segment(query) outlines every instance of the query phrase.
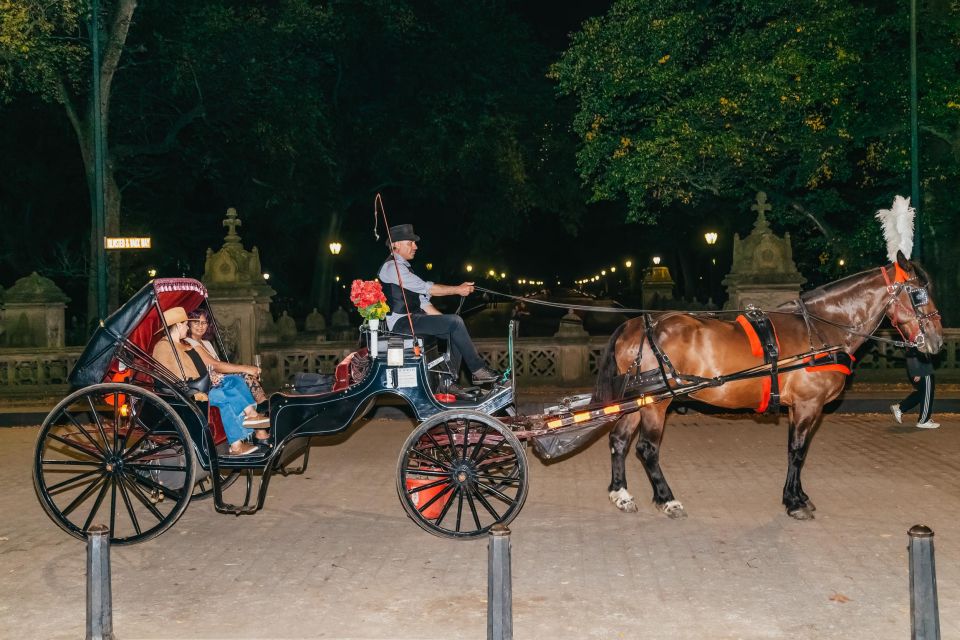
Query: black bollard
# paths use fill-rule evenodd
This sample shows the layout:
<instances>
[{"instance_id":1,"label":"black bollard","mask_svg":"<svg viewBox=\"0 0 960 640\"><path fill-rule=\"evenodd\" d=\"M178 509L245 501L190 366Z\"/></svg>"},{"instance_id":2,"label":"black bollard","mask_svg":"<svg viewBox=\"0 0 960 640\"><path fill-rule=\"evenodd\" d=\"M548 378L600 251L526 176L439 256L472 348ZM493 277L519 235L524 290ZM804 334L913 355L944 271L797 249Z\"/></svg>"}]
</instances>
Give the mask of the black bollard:
<instances>
[{"instance_id":1,"label":"black bollard","mask_svg":"<svg viewBox=\"0 0 960 640\"><path fill-rule=\"evenodd\" d=\"M512 640L512 591L510 529L504 525L497 524L491 527L488 546L488 591L487 636L488 640Z\"/></svg>"},{"instance_id":2,"label":"black bollard","mask_svg":"<svg viewBox=\"0 0 960 640\"><path fill-rule=\"evenodd\" d=\"M87 545L87 575L86 590L87 612L86 640L114 640L112 624L112 603L110 557L110 531L105 525L94 525L88 530Z\"/></svg>"},{"instance_id":3,"label":"black bollard","mask_svg":"<svg viewBox=\"0 0 960 640\"><path fill-rule=\"evenodd\" d=\"M939 617L934 556L933 531L924 525L915 525L908 531L908 535L911 624L913 640L940 640Z\"/></svg>"}]
</instances>

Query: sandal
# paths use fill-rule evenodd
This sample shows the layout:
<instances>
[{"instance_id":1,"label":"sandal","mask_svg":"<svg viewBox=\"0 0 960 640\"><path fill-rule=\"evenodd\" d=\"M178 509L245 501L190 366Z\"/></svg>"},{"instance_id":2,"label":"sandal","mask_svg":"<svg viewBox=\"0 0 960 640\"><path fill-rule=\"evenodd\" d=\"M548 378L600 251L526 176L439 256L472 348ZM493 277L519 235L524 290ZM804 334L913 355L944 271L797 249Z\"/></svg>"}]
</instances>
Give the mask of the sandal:
<instances>
[{"instance_id":1,"label":"sandal","mask_svg":"<svg viewBox=\"0 0 960 640\"><path fill-rule=\"evenodd\" d=\"M237 442L239 443L235 443L229 447L226 456L230 456L237 457L250 455L259 450L259 446L242 441Z\"/></svg>"},{"instance_id":2,"label":"sandal","mask_svg":"<svg viewBox=\"0 0 960 640\"><path fill-rule=\"evenodd\" d=\"M258 415L254 416L245 417L243 421L243 426L249 428L259 425L268 424L270 423L270 418L266 416Z\"/></svg>"}]
</instances>

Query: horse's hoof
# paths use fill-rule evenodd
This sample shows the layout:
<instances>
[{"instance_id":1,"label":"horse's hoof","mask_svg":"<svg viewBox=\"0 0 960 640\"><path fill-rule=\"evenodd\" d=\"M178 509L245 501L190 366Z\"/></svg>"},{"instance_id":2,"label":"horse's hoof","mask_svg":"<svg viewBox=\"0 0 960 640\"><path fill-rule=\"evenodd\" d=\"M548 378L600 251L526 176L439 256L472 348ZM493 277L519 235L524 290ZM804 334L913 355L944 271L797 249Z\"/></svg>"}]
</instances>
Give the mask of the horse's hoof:
<instances>
[{"instance_id":1,"label":"horse's hoof","mask_svg":"<svg viewBox=\"0 0 960 640\"><path fill-rule=\"evenodd\" d=\"M687 514L681 502L677 500L672 500L660 505L658 505L659 509L671 519L683 519L687 517Z\"/></svg>"},{"instance_id":2,"label":"horse's hoof","mask_svg":"<svg viewBox=\"0 0 960 640\"><path fill-rule=\"evenodd\" d=\"M627 513L634 513L638 511L638 507L630 493L625 489L622 488L615 491L610 491L609 496L612 503L620 510Z\"/></svg>"},{"instance_id":3,"label":"horse's hoof","mask_svg":"<svg viewBox=\"0 0 960 640\"><path fill-rule=\"evenodd\" d=\"M810 520L814 519L814 515L812 510L808 506L804 506L793 510L788 510L788 515L793 518L797 520Z\"/></svg>"},{"instance_id":4,"label":"horse's hoof","mask_svg":"<svg viewBox=\"0 0 960 640\"><path fill-rule=\"evenodd\" d=\"M812 512L816 511L816 507L814 503L811 500L807 499L805 503L807 509L808 509Z\"/></svg>"}]
</instances>

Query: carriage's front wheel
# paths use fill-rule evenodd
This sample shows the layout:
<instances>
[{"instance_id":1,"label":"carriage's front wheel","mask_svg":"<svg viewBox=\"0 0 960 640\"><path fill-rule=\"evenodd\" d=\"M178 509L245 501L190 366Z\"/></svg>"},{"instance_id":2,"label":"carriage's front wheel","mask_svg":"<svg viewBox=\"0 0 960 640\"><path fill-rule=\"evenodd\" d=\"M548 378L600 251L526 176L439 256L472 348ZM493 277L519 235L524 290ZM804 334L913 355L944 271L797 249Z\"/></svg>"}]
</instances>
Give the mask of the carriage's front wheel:
<instances>
[{"instance_id":1,"label":"carriage's front wheel","mask_svg":"<svg viewBox=\"0 0 960 640\"><path fill-rule=\"evenodd\" d=\"M471 538L483 535L495 524L506 524L512 521L521 509L527 494L529 484L527 463L521 443L509 429L493 417L475 411L453 410L434 415L417 427L405 442L398 462L397 489L404 510L423 529L438 536L454 538Z\"/></svg>"},{"instance_id":2,"label":"carriage's front wheel","mask_svg":"<svg viewBox=\"0 0 960 640\"><path fill-rule=\"evenodd\" d=\"M41 505L56 524L75 537L82 539L93 524L106 524L110 530L112 544L127 545L152 539L170 527L182 515L190 500L196 473L192 443L182 420L160 397L137 386L118 383L104 383L81 389L61 401L44 421L36 443L33 480Z\"/></svg>"}]
</instances>

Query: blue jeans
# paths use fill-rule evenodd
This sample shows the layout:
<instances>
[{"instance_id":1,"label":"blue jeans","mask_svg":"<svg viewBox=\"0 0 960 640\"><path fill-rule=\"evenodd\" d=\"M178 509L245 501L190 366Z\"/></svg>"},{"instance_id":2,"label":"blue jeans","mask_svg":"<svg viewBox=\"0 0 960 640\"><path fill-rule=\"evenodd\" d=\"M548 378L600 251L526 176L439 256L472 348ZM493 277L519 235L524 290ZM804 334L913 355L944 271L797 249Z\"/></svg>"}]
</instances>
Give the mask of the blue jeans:
<instances>
[{"instance_id":1,"label":"blue jeans","mask_svg":"<svg viewBox=\"0 0 960 640\"><path fill-rule=\"evenodd\" d=\"M230 374L224 376L221 384L211 388L208 394L210 404L216 406L219 410L221 419L228 442L232 444L245 438L250 432L243 427L244 410L255 403L248 387L241 374Z\"/></svg>"}]
</instances>

